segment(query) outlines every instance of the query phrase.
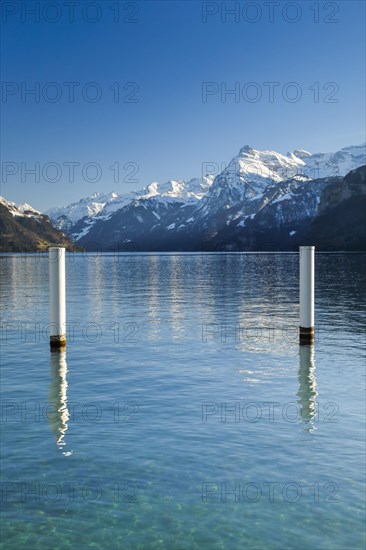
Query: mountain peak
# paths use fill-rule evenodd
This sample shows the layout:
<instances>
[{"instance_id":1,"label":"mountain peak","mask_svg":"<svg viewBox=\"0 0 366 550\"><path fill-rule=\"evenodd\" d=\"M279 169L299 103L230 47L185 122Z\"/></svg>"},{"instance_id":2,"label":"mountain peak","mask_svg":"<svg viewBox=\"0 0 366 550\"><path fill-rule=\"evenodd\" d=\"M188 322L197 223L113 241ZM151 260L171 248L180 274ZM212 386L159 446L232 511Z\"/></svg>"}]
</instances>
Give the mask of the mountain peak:
<instances>
[{"instance_id":1,"label":"mountain peak","mask_svg":"<svg viewBox=\"0 0 366 550\"><path fill-rule=\"evenodd\" d=\"M252 154L256 151L248 145L246 145L242 147L239 152L239 155L246 154Z\"/></svg>"},{"instance_id":2,"label":"mountain peak","mask_svg":"<svg viewBox=\"0 0 366 550\"><path fill-rule=\"evenodd\" d=\"M41 213L37 210L27 203L23 203L25 204L19 205L17 206L19 211L24 214L24 213L29 212L27 213L32 213L36 215L41 215Z\"/></svg>"},{"instance_id":3,"label":"mountain peak","mask_svg":"<svg viewBox=\"0 0 366 550\"><path fill-rule=\"evenodd\" d=\"M305 150L299 149L296 150L291 154L298 158L302 159L308 157L310 157L312 154L309 152ZM288 156L292 155L290 154L292 153L288 153Z\"/></svg>"},{"instance_id":4,"label":"mountain peak","mask_svg":"<svg viewBox=\"0 0 366 550\"><path fill-rule=\"evenodd\" d=\"M28 204L26 203L19 205L0 196L0 204L6 207L13 216L26 216L30 217L32 216L36 217L41 216L41 213Z\"/></svg>"}]
</instances>

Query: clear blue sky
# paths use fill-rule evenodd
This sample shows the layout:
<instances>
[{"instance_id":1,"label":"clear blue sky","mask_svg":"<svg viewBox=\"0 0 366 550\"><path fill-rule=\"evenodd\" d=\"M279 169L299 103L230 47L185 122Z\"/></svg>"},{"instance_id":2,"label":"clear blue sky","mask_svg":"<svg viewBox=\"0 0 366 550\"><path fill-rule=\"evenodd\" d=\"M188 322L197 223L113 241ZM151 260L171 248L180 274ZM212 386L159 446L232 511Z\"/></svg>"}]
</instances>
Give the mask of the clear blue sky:
<instances>
[{"instance_id":1,"label":"clear blue sky","mask_svg":"<svg viewBox=\"0 0 366 550\"><path fill-rule=\"evenodd\" d=\"M74 6L74 22L63 1L58 2L60 11L49 8L36 23L33 15L26 13L36 2L2 2L2 81L2 160L8 171L19 170L15 175L2 176L2 195L16 202L27 202L41 210L75 201L96 191L121 193L144 186L154 180L185 179L201 175L203 162L227 163L245 143L259 149L273 149L283 153L300 147L310 151L330 151L364 141L365 100L365 3L361 1L322 2L302 1L284 11L287 1L275 6L272 23L266 2L239 3L240 14L225 16L225 8L232 8L236 2L120 2L119 22L114 22L116 2L107 0L96 2L99 12L86 1ZM127 95L138 102L114 102L114 92L108 88L116 82L120 83L121 100ZM83 178L82 167L89 162L97 163L101 170L101 181L90 182L96 173L92 166ZM233 89L236 82L240 92L239 102L231 95L221 102L219 89ZM98 87L88 86L85 92L91 99L98 88L102 99L93 103L84 99L81 88L92 81ZM300 90L303 96L296 102L285 101L283 95L289 82L297 82L297 88L289 87L286 91L291 98ZM40 85L39 103L32 95L21 96L21 90L33 88ZM37 161L40 166L40 181L23 171L34 166ZM202 100L203 82L212 82L213 93ZM70 103L67 82L80 82L75 89L74 102ZM139 169L134 182L127 181L134 165L123 166L130 162L138 164ZM74 182L69 181L69 162L77 162ZM269 101L269 89L264 82L276 82L273 101ZM111 165L120 164L119 182L115 182ZM43 178L42 171L49 162L61 166L61 175L51 165ZM60 90L62 96L55 102L48 101ZM262 93L261 100L250 102L255 93ZM319 101L314 100L317 94L315 82L319 84ZM138 92L133 84L123 90L127 82L137 83ZM55 176L60 176L58 183L49 181ZM323 102L328 98L339 102ZM48 3L40 1L41 8Z\"/></svg>"}]
</instances>

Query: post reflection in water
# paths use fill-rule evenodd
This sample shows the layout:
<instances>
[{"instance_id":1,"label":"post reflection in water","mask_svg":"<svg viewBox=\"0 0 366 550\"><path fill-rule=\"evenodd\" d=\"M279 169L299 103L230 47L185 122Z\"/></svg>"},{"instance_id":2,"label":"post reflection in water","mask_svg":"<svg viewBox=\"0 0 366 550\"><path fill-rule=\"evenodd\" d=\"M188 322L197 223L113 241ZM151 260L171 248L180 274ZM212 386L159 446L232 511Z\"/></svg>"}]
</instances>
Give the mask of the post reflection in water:
<instances>
[{"instance_id":1,"label":"post reflection in water","mask_svg":"<svg viewBox=\"0 0 366 550\"><path fill-rule=\"evenodd\" d=\"M185 298L184 294L182 266L182 260L181 256L170 256L170 276L169 280L170 300L169 299L170 307L170 323L173 333L173 338L179 340L183 334L184 328L184 304Z\"/></svg>"},{"instance_id":2,"label":"post reflection in water","mask_svg":"<svg viewBox=\"0 0 366 550\"><path fill-rule=\"evenodd\" d=\"M299 346L299 370L298 374L299 382L298 401L300 408L300 413L303 420L307 425L306 430L311 432L315 429L314 424L316 412L316 399L318 394L316 390L315 365L315 354L313 345L306 345L304 346Z\"/></svg>"},{"instance_id":3,"label":"post reflection in water","mask_svg":"<svg viewBox=\"0 0 366 550\"><path fill-rule=\"evenodd\" d=\"M65 435L68 428L68 422L70 417L67 402L67 374L66 351L56 351L50 352L50 359L51 381L49 388L48 400L49 402L48 420L56 440L57 447L61 450L63 455L68 456L72 454L72 451L67 452L64 450L66 445Z\"/></svg>"},{"instance_id":4,"label":"post reflection in water","mask_svg":"<svg viewBox=\"0 0 366 550\"><path fill-rule=\"evenodd\" d=\"M152 340L159 340L159 283L158 260L157 256L150 255L147 259L147 268L146 272L148 275L148 284L146 285L147 313L150 322L147 324L149 338Z\"/></svg>"}]
</instances>

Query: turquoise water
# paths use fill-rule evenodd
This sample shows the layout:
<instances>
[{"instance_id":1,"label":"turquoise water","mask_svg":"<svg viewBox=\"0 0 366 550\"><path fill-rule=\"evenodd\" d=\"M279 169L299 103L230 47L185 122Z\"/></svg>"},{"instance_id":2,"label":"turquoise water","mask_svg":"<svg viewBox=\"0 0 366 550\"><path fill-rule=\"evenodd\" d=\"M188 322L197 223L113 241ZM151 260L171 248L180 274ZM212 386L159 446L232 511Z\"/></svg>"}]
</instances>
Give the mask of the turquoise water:
<instances>
[{"instance_id":1,"label":"turquoise water","mask_svg":"<svg viewBox=\"0 0 366 550\"><path fill-rule=\"evenodd\" d=\"M67 353L49 353L47 326L49 318L47 257L34 255L1 257L2 363L1 375L2 549L229 549L363 549L365 542L364 475L365 349L365 254L316 254L316 341L313 347L299 347L297 337L298 313L298 254L136 254L127 255L70 255L67 259L67 311L69 326Z\"/></svg>"}]
</instances>

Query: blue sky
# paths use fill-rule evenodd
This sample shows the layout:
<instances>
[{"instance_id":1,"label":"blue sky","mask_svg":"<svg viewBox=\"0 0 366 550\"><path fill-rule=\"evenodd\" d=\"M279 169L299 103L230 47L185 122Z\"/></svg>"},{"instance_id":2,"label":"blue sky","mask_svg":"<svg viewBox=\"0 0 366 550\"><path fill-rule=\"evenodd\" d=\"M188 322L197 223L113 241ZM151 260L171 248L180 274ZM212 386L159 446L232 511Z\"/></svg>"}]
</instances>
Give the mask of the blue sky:
<instances>
[{"instance_id":1,"label":"blue sky","mask_svg":"<svg viewBox=\"0 0 366 550\"><path fill-rule=\"evenodd\" d=\"M74 22L64 2L58 2L59 10L41 11L48 2L40 2L39 22L28 12L37 2L2 2L2 13L2 196L19 203L26 202L41 210L75 201L96 191L121 193L140 188L151 182L200 176L207 162L228 163L245 143L259 149L273 149L283 153L299 148L311 151L330 151L364 141L365 100L365 30L365 3L360 1L334 2L275 2L272 22L267 2L116 2L106 0L97 2L79 2L74 5ZM270 102L268 82L275 82L273 98ZM236 15L224 13L236 4L240 8ZM25 94L26 90L38 87L40 95ZM37 164L37 180L28 170ZM69 90L74 85L74 101L70 101ZM115 21L116 9L119 5L119 21ZM224 93L234 88L239 95ZM73 179L70 163L75 163ZM101 99L92 102L97 92ZM208 88L212 93L202 95Z\"/></svg>"}]
</instances>

